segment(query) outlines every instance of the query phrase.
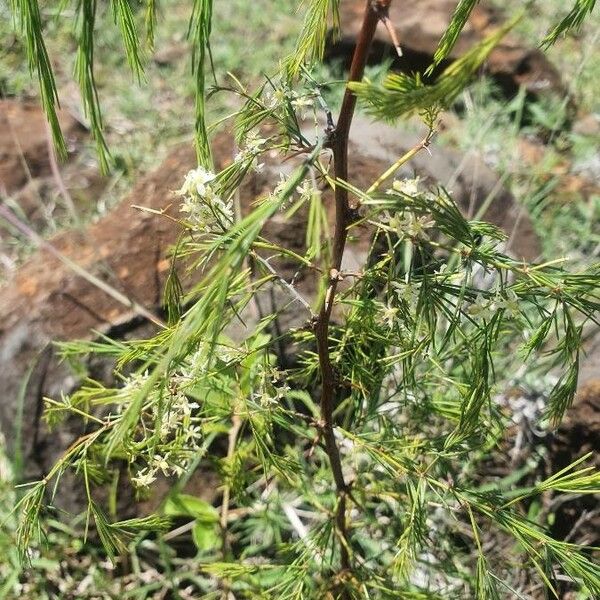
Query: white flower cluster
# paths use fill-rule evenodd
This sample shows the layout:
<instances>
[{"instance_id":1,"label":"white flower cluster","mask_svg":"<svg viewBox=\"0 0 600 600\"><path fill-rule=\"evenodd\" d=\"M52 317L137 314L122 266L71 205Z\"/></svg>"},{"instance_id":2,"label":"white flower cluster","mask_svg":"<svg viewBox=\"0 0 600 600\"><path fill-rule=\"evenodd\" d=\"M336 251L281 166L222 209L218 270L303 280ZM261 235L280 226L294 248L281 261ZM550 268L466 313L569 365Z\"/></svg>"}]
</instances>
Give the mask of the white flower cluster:
<instances>
[{"instance_id":1,"label":"white flower cluster","mask_svg":"<svg viewBox=\"0 0 600 600\"><path fill-rule=\"evenodd\" d=\"M151 392L148 397L151 402L147 411L149 416L144 418L144 430L150 435L156 434L160 443L152 446L151 454L145 456L136 451L135 459L138 464L142 460L147 464L139 469L131 480L135 488L146 488L154 482L160 473L166 476L178 476L183 473L199 444L201 431L192 412L199 406L190 400L185 392L185 386L188 382L183 377L174 376L162 394L162 402L157 402L158 391ZM148 373L132 375L126 382L123 391L131 395L137 393L148 380Z\"/></svg>"},{"instance_id":2,"label":"white flower cluster","mask_svg":"<svg viewBox=\"0 0 600 600\"><path fill-rule=\"evenodd\" d=\"M304 119L309 111L314 110L315 102L315 95L311 92L305 94L301 94L284 85L271 91L267 91L264 98L265 104L269 109L275 109L287 102L292 106L297 113L300 119Z\"/></svg>"},{"instance_id":3,"label":"white flower cluster","mask_svg":"<svg viewBox=\"0 0 600 600\"><path fill-rule=\"evenodd\" d=\"M156 481L157 477L162 473L165 477L175 476L179 476L183 474L188 462L179 458L174 460L169 453L162 455L156 454L148 461L147 466L138 470L136 476L131 478L131 481L136 488L140 489L147 488Z\"/></svg>"},{"instance_id":4,"label":"white flower cluster","mask_svg":"<svg viewBox=\"0 0 600 600\"><path fill-rule=\"evenodd\" d=\"M518 298L515 292L511 290L507 290L504 295L497 291L495 295L487 298L480 293L478 294L473 303L469 306L468 311L471 316L482 319L487 320L491 319L497 311L504 309L508 314L508 316L516 320L521 320L521 312Z\"/></svg>"},{"instance_id":5,"label":"white flower cluster","mask_svg":"<svg viewBox=\"0 0 600 600\"><path fill-rule=\"evenodd\" d=\"M179 430L182 426L186 426L185 437L189 438L191 432L194 439L199 432L192 423L192 411L199 407L198 403L189 401L189 399L178 384L178 378L175 379L167 401L169 409L166 414L162 416L160 427L160 439L166 441L173 435L179 435Z\"/></svg>"},{"instance_id":6,"label":"white flower cluster","mask_svg":"<svg viewBox=\"0 0 600 600\"><path fill-rule=\"evenodd\" d=\"M414 240L428 241L430 237L427 230L433 228L435 224L434 221L425 216L418 216L408 210L401 213L395 213L387 217L387 222L390 228L396 231L400 239L408 238Z\"/></svg>"},{"instance_id":7,"label":"white flower cluster","mask_svg":"<svg viewBox=\"0 0 600 600\"><path fill-rule=\"evenodd\" d=\"M396 232L400 239L408 238L414 240L421 240L426 241L430 239L427 230L433 228L435 225L434 221L426 216L418 216L410 211L406 210L399 213L388 213L384 216L384 220L390 228ZM423 193L432 196L427 192L420 192L419 187L420 182L419 177L412 179L395 180L387 194L400 194L413 197Z\"/></svg>"},{"instance_id":8,"label":"white flower cluster","mask_svg":"<svg viewBox=\"0 0 600 600\"><path fill-rule=\"evenodd\" d=\"M181 212L187 213L187 220L194 229L201 232L211 232L215 226L225 229L233 223L233 216L232 203L223 201L216 192L214 186L215 174L199 166L186 174L183 186L175 193L184 198L181 207Z\"/></svg>"},{"instance_id":9,"label":"white flower cluster","mask_svg":"<svg viewBox=\"0 0 600 600\"><path fill-rule=\"evenodd\" d=\"M244 144L235 157L235 162L250 162L249 166L259 174L264 168L264 163L260 163L258 160L259 155L263 152L267 139L265 138L261 138L258 133L251 131L246 136L244 140Z\"/></svg>"},{"instance_id":10,"label":"white flower cluster","mask_svg":"<svg viewBox=\"0 0 600 600\"><path fill-rule=\"evenodd\" d=\"M420 179L419 177L415 177L417 178L409 179L395 180L392 185L391 193L395 192L403 194L409 196L415 196L420 193L419 189Z\"/></svg>"},{"instance_id":11,"label":"white flower cluster","mask_svg":"<svg viewBox=\"0 0 600 600\"><path fill-rule=\"evenodd\" d=\"M150 391L147 395L140 429L146 439L136 442L136 450L131 459L135 462L135 473L131 480L134 486L139 489L149 488L160 476L180 476L189 465L191 459L197 455L202 437L198 403L189 397L201 381L214 381L216 371L222 371L222 367L238 365L249 353L243 348L221 342L214 347L208 342L201 342L170 378L167 386ZM251 370L245 373L251 383L250 396L259 406L266 409L277 408L290 389L283 377L283 373L276 369L271 358L259 360L243 368ZM149 375L144 373L131 376L122 389L124 397L131 397L142 390L149 380ZM217 366L215 372L211 365ZM236 388L235 380L231 383Z\"/></svg>"}]
</instances>

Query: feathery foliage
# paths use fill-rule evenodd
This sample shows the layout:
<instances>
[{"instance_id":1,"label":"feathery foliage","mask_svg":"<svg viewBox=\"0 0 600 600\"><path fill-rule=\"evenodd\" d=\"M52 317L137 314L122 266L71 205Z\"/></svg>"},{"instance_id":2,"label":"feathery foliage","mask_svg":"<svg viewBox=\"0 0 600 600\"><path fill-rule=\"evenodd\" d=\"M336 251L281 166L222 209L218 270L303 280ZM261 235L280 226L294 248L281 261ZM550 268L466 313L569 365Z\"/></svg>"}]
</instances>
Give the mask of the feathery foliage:
<instances>
[{"instance_id":1,"label":"feathery foliage","mask_svg":"<svg viewBox=\"0 0 600 600\"><path fill-rule=\"evenodd\" d=\"M66 157L66 147L56 111L59 104L59 100L53 70L44 40L43 27L38 0L11 0L11 6L20 30L26 41L26 48L30 72L37 71L41 103L48 120L57 152L61 158Z\"/></svg>"},{"instance_id":2,"label":"feathery foliage","mask_svg":"<svg viewBox=\"0 0 600 600\"><path fill-rule=\"evenodd\" d=\"M145 26L146 30L146 42L150 50L154 50L155 36L155 32L157 21L157 13L158 9L157 4L157 0L146 0Z\"/></svg>"},{"instance_id":3,"label":"feathery foliage","mask_svg":"<svg viewBox=\"0 0 600 600\"><path fill-rule=\"evenodd\" d=\"M79 419L86 429L42 479L26 488L15 509L21 514L15 536L24 563L42 543L67 475L81 483L86 507L82 538L99 541L106 556L118 564L127 553L160 552L160 558L178 551L169 541L184 534L195 555L195 576L176 580L197 596L231 595L241 598L391 598L424 599L520 597L514 564L527 581L537 581L549 598L576 589L584 599L600 594L600 570L590 549L553 537L546 518L534 510L537 500L599 493L600 476L586 455L554 474L541 476L531 464L499 477L485 477L485 460L506 442L506 431L517 426L506 376L525 363L554 376L534 425L547 430L559 423L576 392L580 349L587 324L598 324L600 265L572 273L562 261L527 264L508 255L505 233L494 225L465 217L449 190L414 179L392 179L398 169L430 145L440 109L452 103L519 15L445 69L435 83L424 85L419 75L389 74L382 86L357 81L349 84L339 121L350 123L354 92L376 117L388 120L419 113L428 131L423 141L394 162L370 185L361 190L339 173L352 172L352 157L310 67L322 57L329 16L338 24L338 2L325 0L310 1L294 55L252 92L233 76L230 90L242 103L231 119L239 152L220 172L212 167L206 120L205 72L210 56L212 0L194 0L188 35L193 43L198 167L188 172L179 191L181 232L163 295L168 322L150 339L117 341L106 338L61 344L63 358L73 361L88 353L115 360L114 383L86 380L72 394L46 399L47 426L58 427L67 419ZM78 22L78 77L101 156L106 152L93 75L95 1L81 0ZM159 478L170 483L154 514L123 520L116 513L120 478L127 478L137 499L149 496ZM111 3L130 67L141 77L141 53L131 5L115 0ZM239 204L242 182L265 167L281 172L245 214ZM39 65L42 29L35 3L14 0L14 6L29 7L22 19L33 66ZM433 65L448 56L475 3L461 1L441 42ZM221 482L214 504L192 495L185 487L198 472L209 472ZM369 250L360 271L348 271L342 258L348 242L367 233ZM292 233L301 228L300 243L287 245L270 234L274 222ZM156 2L145 2L146 38L154 40ZM354 60L365 67L369 40L362 40ZM194 273L194 283L186 283L179 261ZM330 227L328 205L335 204L335 227ZM108 511L100 500L108 487ZM314 282L306 294L301 280Z\"/></svg>"},{"instance_id":4,"label":"feathery foliage","mask_svg":"<svg viewBox=\"0 0 600 600\"><path fill-rule=\"evenodd\" d=\"M96 142L96 149L102 171L108 173L109 166L108 157L109 153L103 132L103 124L97 91L94 78L94 33L97 5L96 0L82 0L78 7L79 11L78 18L80 28L75 63L75 77L80 87L85 116L89 119L91 132Z\"/></svg>"},{"instance_id":5,"label":"feathery foliage","mask_svg":"<svg viewBox=\"0 0 600 600\"><path fill-rule=\"evenodd\" d=\"M350 83L349 87L365 105L368 112L380 119L393 120L422 110L449 106L466 86L497 44L515 25L522 17L520 13L446 68L435 83L430 85L424 84L418 74L414 76L401 73L391 73L385 79L382 86L376 85L369 82Z\"/></svg>"},{"instance_id":6,"label":"feathery foliage","mask_svg":"<svg viewBox=\"0 0 600 600\"><path fill-rule=\"evenodd\" d=\"M453 14L450 22L440 41L438 46L434 54L433 61L427 72L430 74L436 66L449 56L455 45L459 36L465 25L471 13L477 4L479 0L460 0Z\"/></svg>"},{"instance_id":7,"label":"feathery foliage","mask_svg":"<svg viewBox=\"0 0 600 600\"><path fill-rule=\"evenodd\" d=\"M130 4L127 0L111 0L112 11L114 20L118 27L121 33L128 63L132 71L139 81L143 72L143 67L140 55L140 45L132 11Z\"/></svg>"},{"instance_id":8,"label":"feathery foliage","mask_svg":"<svg viewBox=\"0 0 600 600\"><path fill-rule=\"evenodd\" d=\"M317 0L307 3L307 9L302 29L297 41L294 52L286 58L285 69L288 79L297 77L302 67L306 66L310 67L323 58L327 33L331 24L333 28L333 37L339 35L339 0Z\"/></svg>"},{"instance_id":9,"label":"feathery foliage","mask_svg":"<svg viewBox=\"0 0 600 600\"><path fill-rule=\"evenodd\" d=\"M548 47L552 45L562 36L572 30L579 28L587 17L591 14L596 4L596 0L575 0L573 7L565 17L551 29L542 41L542 47Z\"/></svg>"},{"instance_id":10,"label":"feathery foliage","mask_svg":"<svg viewBox=\"0 0 600 600\"><path fill-rule=\"evenodd\" d=\"M206 63L206 59L210 52L210 36L212 24L212 0L194 0L192 13L188 32L188 36L192 43L192 71L195 78L196 86L196 150L198 158L198 162L209 169L211 165L211 155L206 122L205 106L206 96Z\"/></svg>"}]
</instances>

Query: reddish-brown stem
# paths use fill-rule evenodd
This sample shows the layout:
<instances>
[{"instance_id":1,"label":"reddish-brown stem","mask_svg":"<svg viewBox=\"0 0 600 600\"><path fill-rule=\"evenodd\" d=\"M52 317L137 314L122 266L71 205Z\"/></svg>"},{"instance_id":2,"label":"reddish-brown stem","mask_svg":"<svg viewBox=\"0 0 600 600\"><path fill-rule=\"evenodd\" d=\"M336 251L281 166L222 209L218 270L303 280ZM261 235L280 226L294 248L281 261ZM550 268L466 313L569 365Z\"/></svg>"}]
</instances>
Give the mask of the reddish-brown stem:
<instances>
[{"instance_id":1,"label":"reddish-brown stem","mask_svg":"<svg viewBox=\"0 0 600 600\"><path fill-rule=\"evenodd\" d=\"M339 450L335 438L333 424L333 415L336 391L338 384L329 353L329 323L339 280L339 274L347 237L347 229L350 223L350 210L347 188L338 184L335 188L335 226L332 251L332 260L329 273L330 278L327 292L319 313L315 329L322 383L320 405L322 434L333 475L338 498L336 514L336 528L340 537L340 551L342 571L350 572L351 566L346 520L346 506L348 491L343 472ZM386 16L391 0L367 0L362 26L353 56L349 77L349 81L358 81L362 79L368 55L379 19ZM348 181L348 138L356 104L356 97L348 88L344 96L337 125L332 133L331 142L335 179L344 181Z\"/></svg>"}]
</instances>

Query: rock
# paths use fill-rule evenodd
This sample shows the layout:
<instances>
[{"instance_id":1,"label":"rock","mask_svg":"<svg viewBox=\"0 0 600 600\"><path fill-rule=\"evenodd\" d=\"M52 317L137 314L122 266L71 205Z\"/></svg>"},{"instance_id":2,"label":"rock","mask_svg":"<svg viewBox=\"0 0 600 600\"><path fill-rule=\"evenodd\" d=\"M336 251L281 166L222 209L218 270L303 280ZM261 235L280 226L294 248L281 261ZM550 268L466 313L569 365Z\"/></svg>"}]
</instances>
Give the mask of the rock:
<instances>
[{"instance_id":1,"label":"rock","mask_svg":"<svg viewBox=\"0 0 600 600\"><path fill-rule=\"evenodd\" d=\"M20 445L27 476L32 477L44 472L77 432L76 428L49 434L41 420L44 397L57 397L74 389L79 380L58 360L52 341L95 337L94 331L101 331L116 339L150 335L153 328L134 306L125 306L76 273L55 255L41 248L24 264L0 290L0 388L3 392L0 404L0 424L13 451L15 447L15 415L22 412ZM52 238L51 244L55 251L151 312L158 311L169 262L166 255L180 232L179 226L170 219L134 209L131 205L140 205L156 211L165 209L174 214L178 213L172 191L179 188L186 172L195 165L195 155L190 146L175 148L158 169L142 179L115 209L83 231L69 231ZM430 157L425 151L401 173L412 176L413 170L426 180L449 182L455 198L461 206L475 210L493 189L497 191L496 200L486 215L508 231L519 230L513 249L519 255L534 258L537 254L537 242L526 217L518 218L514 200L482 162L475 159L464 161L458 153L434 145ZM350 155L352 182L365 187L417 141L420 136L357 118L351 137ZM275 186L281 169L292 171L295 162L269 158L264 172L248 177L241 191L242 209L247 211L253 200ZM302 252L304 243L303 217L299 214L291 225L278 214L265 226L265 237ZM214 144L214 154L221 167L231 160L233 144L227 135L218 135ZM349 258L358 266L364 261L369 240L361 236L349 246ZM93 375L109 380L112 363L97 359L89 365ZM315 283L307 274L298 280L298 288L310 298L314 297ZM292 306L286 325L299 324L309 316ZM297 268L296 263L282 263L282 273L290 281ZM325 201L332 205L326 193Z\"/></svg>"},{"instance_id":2,"label":"rock","mask_svg":"<svg viewBox=\"0 0 600 600\"><path fill-rule=\"evenodd\" d=\"M48 175L50 171L50 161L48 149L48 128L45 115L37 103L29 103L7 99L0 99L0 192L10 194L24 185L32 178ZM81 124L67 111L59 110L58 115L62 130L68 147L72 147L74 143L85 131Z\"/></svg>"},{"instance_id":3,"label":"rock","mask_svg":"<svg viewBox=\"0 0 600 600\"><path fill-rule=\"evenodd\" d=\"M594 188L594 192L597 196L600 188L600 155L596 154L587 157L586 159L577 161L573 168L574 171L580 180L587 180ZM598 141L600 144L600 136L598 136Z\"/></svg>"},{"instance_id":4,"label":"rock","mask_svg":"<svg viewBox=\"0 0 600 600\"><path fill-rule=\"evenodd\" d=\"M380 23L377 29L371 57L372 62L379 62L383 59L393 59L393 68L406 72L423 72L431 63L432 57L457 5L456 0L406 0L392 3L389 14L398 34L403 52L402 58L397 56L386 30ZM560 74L539 49L526 47L510 34L491 53L486 63L486 70L500 85L507 95L512 95L523 85L528 92L536 95L552 91L562 94L563 90ZM348 63L359 33L366 2L362 0L342 0L340 6L341 28L342 35L340 40L329 44L327 53L328 59L341 59ZM456 59L479 42L502 22L497 11L488 5L480 3L475 7L446 64Z\"/></svg>"},{"instance_id":5,"label":"rock","mask_svg":"<svg viewBox=\"0 0 600 600\"><path fill-rule=\"evenodd\" d=\"M161 67L166 67L171 66L179 61L189 53L189 45L179 42L173 42L165 48L155 51L152 57L152 61Z\"/></svg>"}]
</instances>

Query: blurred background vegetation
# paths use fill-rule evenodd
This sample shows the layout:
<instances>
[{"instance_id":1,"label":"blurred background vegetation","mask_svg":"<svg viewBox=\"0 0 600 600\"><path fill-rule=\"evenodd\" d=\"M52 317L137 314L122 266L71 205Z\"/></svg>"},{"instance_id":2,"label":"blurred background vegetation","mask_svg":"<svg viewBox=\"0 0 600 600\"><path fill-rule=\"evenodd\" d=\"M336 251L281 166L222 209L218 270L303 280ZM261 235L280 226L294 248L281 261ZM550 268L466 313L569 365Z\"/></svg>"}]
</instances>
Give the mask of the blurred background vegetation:
<instances>
[{"instance_id":1,"label":"blurred background vegetation","mask_svg":"<svg viewBox=\"0 0 600 600\"><path fill-rule=\"evenodd\" d=\"M578 33L561 40L546 52L563 77L568 96L541 95L535 102L525 102L523 95L508 101L484 75L459 99L448 133L441 137L442 143L481 152L535 220L543 234L544 249L549 257L584 254L598 255L598 232L592 229L600 211L596 192L583 199L580 193L583 183L569 176L582 176L597 184L600 170L598 121L578 121L577 115L600 115L600 17L594 12ZM119 34L107 5L99 11L97 29L103 32L96 45L96 77L109 145L113 158L113 169L100 194L84 200L79 208L82 219L93 218L111 208L138 177L161 162L169 148L192 137L194 92L186 34L190 8L187 2L172 0L163 3L155 44L156 52L146 55L146 81L136 83L126 65ZM253 83L290 51L299 28L297 0L216 2L212 54L216 74L232 73L251 88ZM59 12L49 3L43 3L43 14L47 21L46 44L56 68L61 105L81 116L78 88L72 78L74 58L73 15L67 10ZM0 97L37 98L37 80L29 76L24 48L14 32L6 0L0 0ZM538 1L530 15L518 24L516 34L525 44L541 38L565 4L559 0ZM209 104L209 122L215 122L234 108L232 95L217 93ZM520 0L492 1L506 17L522 6ZM97 164L92 140L76 159L86 166ZM340 65L331 64L324 68L323 79L340 80ZM46 233L52 233L71 222L57 222L48 214ZM332 85L327 94L332 106L342 96L339 86ZM382 67L374 66L368 76L375 78ZM576 104L577 116L568 108ZM570 186L561 185L561 179L570 182ZM530 160L520 160L527 152ZM28 249L17 248L22 255Z\"/></svg>"}]
</instances>

